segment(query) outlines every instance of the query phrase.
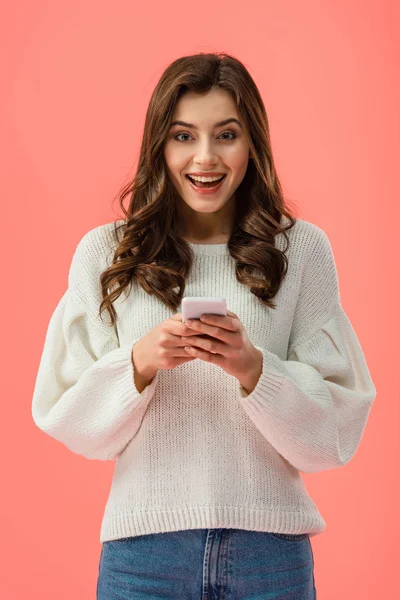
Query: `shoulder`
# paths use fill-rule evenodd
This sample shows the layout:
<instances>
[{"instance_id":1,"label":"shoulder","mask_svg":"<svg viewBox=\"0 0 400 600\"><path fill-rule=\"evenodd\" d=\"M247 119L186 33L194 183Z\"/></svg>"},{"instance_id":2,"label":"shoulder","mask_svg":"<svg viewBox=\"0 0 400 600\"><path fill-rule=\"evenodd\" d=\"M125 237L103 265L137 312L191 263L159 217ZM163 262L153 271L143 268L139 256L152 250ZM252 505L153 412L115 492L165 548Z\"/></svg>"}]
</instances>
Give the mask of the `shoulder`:
<instances>
[{"instance_id":1,"label":"shoulder","mask_svg":"<svg viewBox=\"0 0 400 600\"><path fill-rule=\"evenodd\" d=\"M84 277L96 277L111 264L115 250L122 237L123 226L125 222L124 220L117 220L96 226L85 233L79 240L76 246L72 259L69 274L69 280L70 284L75 285L78 281L81 286Z\"/></svg>"},{"instance_id":2,"label":"shoulder","mask_svg":"<svg viewBox=\"0 0 400 600\"><path fill-rule=\"evenodd\" d=\"M319 273L321 278L331 282L336 280L337 274L335 260L331 242L326 231L317 225L307 221L303 221L302 232L299 238L299 243L304 247L304 255L308 270Z\"/></svg>"},{"instance_id":3,"label":"shoulder","mask_svg":"<svg viewBox=\"0 0 400 600\"><path fill-rule=\"evenodd\" d=\"M325 255L332 255L332 250L331 243L327 234L321 227L307 220L297 218L294 226L286 232L289 239L289 246L288 255L297 260L301 264L306 264L317 261ZM285 247L285 239L283 234L278 234L279 242L280 246ZM289 224L289 221L285 216L282 221L283 225Z\"/></svg>"},{"instance_id":4,"label":"shoulder","mask_svg":"<svg viewBox=\"0 0 400 600\"><path fill-rule=\"evenodd\" d=\"M296 217L296 221L294 226L288 232L298 243L306 245L311 243L315 243L323 241L329 241L328 237L325 231L319 226L309 221L302 219ZM285 224L289 223L289 220L284 216L283 221L284 225Z\"/></svg>"},{"instance_id":5,"label":"shoulder","mask_svg":"<svg viewBox=\"0 0 400 600\"><path fill-rule=\"evenodd\" d=\"M92 252L103 254L115 249L116 246L121 239L121 233L125 220L118 220L115 222L109 222L95 227L85 233L78 242L76 250L83 253Z\"/></svg>"},{"instance_id":6,"label":"shoulder","mask_svg":"<svg viewBox=\"0 0 400 600\"><path fill-rule=\"evenodd\" d=\"M314 223L308 221L302 220L301 225L301 230L300 239L303 244L309 248L311 255L316 250L320 250L324 249L326 250L331 249L331 243L326 231L319 226Z\"/></svg>"},{"instance_id":7,"label":"shoulder","mask_svg":"<svg viewBox=\"0 0 400 600\"><path fill-rule=\"evenodd\" d=\"M325 230L317 225L311 222L303 220L299 220L299 227L296 236L296 240L299 250L298 255L301 255L302 293L306 294L310 303L310 297L317 298L319 303L328 305L340 301L340 294L337 267L331 242Z\"/></svg>"}]
</instances>

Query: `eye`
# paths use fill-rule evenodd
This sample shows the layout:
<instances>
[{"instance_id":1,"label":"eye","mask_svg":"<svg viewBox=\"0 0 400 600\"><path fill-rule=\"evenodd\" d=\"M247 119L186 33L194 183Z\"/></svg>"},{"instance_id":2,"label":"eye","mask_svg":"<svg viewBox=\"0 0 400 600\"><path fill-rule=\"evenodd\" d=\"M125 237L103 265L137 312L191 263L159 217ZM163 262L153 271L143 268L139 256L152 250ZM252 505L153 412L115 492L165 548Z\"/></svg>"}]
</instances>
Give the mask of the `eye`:
<instances>
[{"instance_id":1,"label":"eye","mask_svg":"<svg viewBox=\"0 0 400 600\"><path fill-rule=\"evenodd\" d=\"M182 141L184 140L179 140L179 138L178 140L179 136L184 135L191 135L186 132L183 132L178 134L173 138L176 139L178 141Z\"/></svg>"},{"instance_id":2,"label":"eye","mask_svg":"<svg viewBox=\"0 0 400 600\"><path fill-rule=\"evenodd\" d=\"M236 134L230 131L226 131L224 132L223 132L219 135L224 135L226 134L234 136L232 137L234 138L225 139L226 141L230 141L236 138L237 137ZM178 141L186 141L184 140L179 139L178 140L179 136L185 135L189 135L190 137L190 134L186 132L182 132L173 137Z\"/></svg>"},{"instance_id":3,"label":"eye","mask_svg":"<svg viewBox=\"0 0 400 600\"><path fill-rule=\"evenodd\" d=\"M229 139L235 139L236 138L236 134L232 132L228 131L221 133L221 135L228 134L228 135L232 135L234 137ZM231 140L227 140L229 141Z\"/></svg>"}]
</instances>

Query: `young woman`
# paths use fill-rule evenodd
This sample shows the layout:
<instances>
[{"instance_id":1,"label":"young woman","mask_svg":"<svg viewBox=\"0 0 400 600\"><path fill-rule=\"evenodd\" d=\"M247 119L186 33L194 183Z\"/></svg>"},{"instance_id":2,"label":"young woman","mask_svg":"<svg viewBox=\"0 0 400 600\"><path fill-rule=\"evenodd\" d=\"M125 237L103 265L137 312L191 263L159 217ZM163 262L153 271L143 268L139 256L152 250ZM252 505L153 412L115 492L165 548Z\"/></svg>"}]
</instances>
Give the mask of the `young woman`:
<instances>
[{"instance_id":1,"label":"young woman","mask_svg":"<svg viewBox=\"0 0 400 600\"><path fill-rule=\"evenodd\" d=\"M330 242L324 230L307 221L294 218L286 207L273 160L266 112L256 85L242 63L230 55L202 54L179 58L165 70L149 103L136 177L121 193L120 203L125 219L93 228L79 241L69 270L68 287L51 317L35 386L31 415L38 427L73 451L90 459L117 461L101 529L102 548L97 589L97 599L223 599L270 598L305 600L316 598L311 538L325 530L325 522L304 486L300 472L313 473L343 466L352 459L360 443L376 393L359 341L341 305L336 267ZM180 308L183 296L214 296L227 298L228 316L211 315L192 324L183 323ZM126 194L132 194L127 211L122 204ZM111 318L109 324L102 318L105 310Z\"/></svg>"}]
</instances>

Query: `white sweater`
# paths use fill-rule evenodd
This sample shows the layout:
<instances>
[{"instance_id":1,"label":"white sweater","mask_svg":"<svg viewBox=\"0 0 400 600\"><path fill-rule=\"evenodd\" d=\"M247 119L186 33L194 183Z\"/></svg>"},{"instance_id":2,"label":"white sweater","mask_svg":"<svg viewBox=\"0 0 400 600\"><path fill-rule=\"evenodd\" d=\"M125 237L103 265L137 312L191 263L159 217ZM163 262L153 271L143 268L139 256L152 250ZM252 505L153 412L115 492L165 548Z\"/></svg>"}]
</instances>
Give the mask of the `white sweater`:
<instances>
[{"instance_id":1,"label":"white sweater","mask_svg":"<svg viewBox=\"0 0 400 600\"><path fill-rule=\"evenodd\" d=\"M237 380L217 366L197 359L171 369L159 370L150 385L139 394L135 386L131 350L134 343L174 312L135 283L129 296L127 287L114 304L119 319L115 327L108 326L108 312L103 313L104 324L97 315L101 299L99 275L111 262L113 251L113 222L99 226L86 233L77 245L70 268L67 288L50 318L33 394L32 416L36 426L72 451L89 459L116 460L113 479L101 526L100 541L152 533L201 528L238 528L258 531L316 535L325 530L325 522L307 491L300 472L314 473L346 465L354 455L360 443L376 392L358 339L341 305L336 267L330 241L322 228L299 218L290 232L289 270L276 297L276 310L264 306L245 286L236 282L234 263L226 244L191 244L196 256L186 284L185 296L225 296L228 309L236 313L246 329L250 340L263 354L263 371L253 392L247 395ZM282 234L278 234L275 245L283 250L286 242Z\"/></svg>"}]
</instances>

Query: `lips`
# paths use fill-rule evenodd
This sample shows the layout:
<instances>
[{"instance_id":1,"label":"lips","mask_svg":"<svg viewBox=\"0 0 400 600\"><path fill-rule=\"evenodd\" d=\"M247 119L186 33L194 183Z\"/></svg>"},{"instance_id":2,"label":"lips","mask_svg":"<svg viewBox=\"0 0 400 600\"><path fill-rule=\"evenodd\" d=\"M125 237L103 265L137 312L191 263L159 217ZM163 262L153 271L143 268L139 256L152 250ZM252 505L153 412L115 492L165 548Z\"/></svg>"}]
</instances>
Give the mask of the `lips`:
<instances>
[{"instance_id":1,"label":"lips","mask_svg":"<svg viewBox=\"0 0 400 600\"><path fill-rule=\"evenodd\" d=\"M220 183L226 176L226 172L225 174L221 173L222 174L215 174L216 177L217 175L221 178L215 182L215 184ZM196 182L194 179L192 179L190 174L187 174L184 176L194 183L195 186ZM213 174L210 174L209 177L214 176ZM206 177L205 175L204 177Z\"/></svg>"},{"instance_id":2,"label":"lips","mask_svg":"<svg viewBox=\"0 0 400 600\"><path fill-rule=\"evenodd\" d=\"M191 187L196 193L202 196L206 195L213 195L217 193L223 184L226 178L226 174L225 173L221 180L211 187L204 186L197 186L192 182L190 178L186 176Z\"/></svg>"},{"instance_id":3,"label":"lips","mask_svg":"<svg viewBox=\"0 0 400 600\"><path fill-rule=\"evenodd\" d=\"M191 173L186 173L186 176L190 175L191 176L199 176L210 177L217 176L219 177L223 175L226 175L226 173L222 172L189 172Z\"/></svg>"}]
</instances>

